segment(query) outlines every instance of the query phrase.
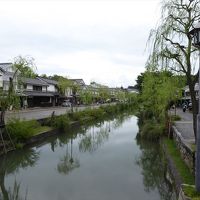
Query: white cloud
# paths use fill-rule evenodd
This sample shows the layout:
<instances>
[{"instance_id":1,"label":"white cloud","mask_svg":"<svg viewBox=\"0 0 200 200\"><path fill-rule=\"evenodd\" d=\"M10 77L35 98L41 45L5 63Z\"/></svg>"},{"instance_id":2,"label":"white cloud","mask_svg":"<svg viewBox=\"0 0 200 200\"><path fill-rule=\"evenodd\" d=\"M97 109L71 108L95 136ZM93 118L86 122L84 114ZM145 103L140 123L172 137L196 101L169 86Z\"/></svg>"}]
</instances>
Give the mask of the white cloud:
<instances>
[{"instance_id":1,"label":"white cloud","mask_svg":"<svg viewBox=\"0 0 200 200\"><path fill-rule=\"evenodd\" d=\"M143 1L139 0L121 1L50 1L0 1L0 23L1 27L0 36L0 62L6 62L18 55L30 55L35 58L38 68L39 73L68 75L73 78L83 78L87 83L91 80L95 80L113 86L134 84L134 81L138 74L144 70L146 57L144 52L149 30L155 26L158 17L159 9L158 4L159 0L153 0Z\"/></svg>"}]
</instances>

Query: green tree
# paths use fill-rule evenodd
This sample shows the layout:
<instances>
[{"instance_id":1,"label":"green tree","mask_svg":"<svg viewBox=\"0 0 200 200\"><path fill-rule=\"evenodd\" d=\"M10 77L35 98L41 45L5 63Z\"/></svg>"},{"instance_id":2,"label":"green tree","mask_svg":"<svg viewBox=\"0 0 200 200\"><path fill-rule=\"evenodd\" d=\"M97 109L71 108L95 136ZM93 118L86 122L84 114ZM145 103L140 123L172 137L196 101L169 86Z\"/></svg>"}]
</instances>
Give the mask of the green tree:
<instances>
[{"instance_id":1,"label":"green tree","mask_svg":"<svg viewBox=\"0 0 200 200\"><path fill-rule=\"evenodd\" d=\"M145 73L141 73L141 74L137 76L136 83L136 85L134 86L137 90L138 88L139 93L140 92L142 91L142 87L144 79L144 77Z\"/></svg>"},{"instance_id":2,"label":"green tree","mask_svg":"<svg viewBox=\"0 0 200 200\"><path fill-rule=\"evenodd\" d=\"M125 99L125 92L124 91L120 89L121 90L118 90L116 94L116 98L121 102L123 102Z\"/></svg>"},{"instance_id":3,"label":"green tree","mask_svg":"<svg viewBox=\"0 0 200 200\"><path fill-rule=\"evenodd\" d=\"M72 89L73 99L73 103L76 104L77 104L77 96L80 92L81 89L79 84L75 81L71 81L70 89L71 88Z\"/></svg>"},{"instance_id":4,"label":"green tree","mask_svg":"<svg viewBox=\"0 0 200 200\"><path fill-rule=\"evenodd\" d=\"M66 77L54 75L54 78L53 79L57 81L58 81L58 87L61 94L65 95L67 90L70 90L71 86L71 81Z\"/></svg>"},{"instance_id":5,"label":"green tree","mask_svg":"<svg viewBox=\"0 0 200 200\"><path fill-rule=\"evenodd\" d=\"M91 87L87 87L85 90L81 90L80 92L80 96L81 100L83 103L88 105L92 103L93 102L93 98L94 96L93 91Z\"/></svg>"},{"instance_id":6,"label":"green tree","mask_svg":"<svg viewBox=\"0 0 200 200\"><path fill-rule=\"evenodd\" d=\"M18 75L20 76L17 78L23 77L30 78L34 78L36 77L35 70L36 72L36 67L34 61L35 60L31 57L25 56L27 57L17 56L19 57L15 57L14 60L12 67L14 73L13 74L13 79Z\"/></svg>"},{"instance_id":7,"label":"green tree","mask_svg":"<svg viewBox=\"0 0 200 200\"><path fill-rule=\"evenodd\" d=\"M144 108L147 112L151 113L151 116L158 122L164 122L165 120L167 110L170 102L175 100L177 97L181 97L181 91L183 84L182 86L183 83L179 81L179 77L177 76L172 76L171 73L166 72L168 71L157 72L153 72L147 71L145 74L143 88L141 97L142 97L143 104Z\"/></svg>"},{"instance_id":8,"label":"green tree","mask_svg":"<svg viewBox=\"0 0 200 200\"><path fill-rule=\"evenodd\" d=\"M197 52L197 48L192 46L192 38L189 32L195 23L200 20L200 0L162 0L162 9L161 18L158 25L156 29L151 30L149 40L152 45L151 52L147 64L147 68L155 70L167 69L177 73L185 75L189 86L193 108L193 125L195 136L196 138L196 119L198 110L194 87L198 79L198 72L196 72L195 67Z\"/></svg>"},{"instance_id":9,"label":"green tree","mask_svg":"<svg viewBox=\"0 0 200 200\"><path fill-rule=\"evenodd\" d=\"M109 88L105 86L100 86L98 90L98 95L101 100L106 101L108 99L110 99L111 95L110 96Z\"/></svg>"},{"instance_id":10,"label":"green tree","mask_svg":"<svg viewBox=\"0 0 200 200\"><path fill-rule=\"evenodd\" d=\"M27 57L23 57L19 56L15 58L14 57L14 61L12 65L13 72L9 79L9 87L8 91L6 91L0 90L0 106L1 110L0 121L3 125L4 123L5 113L7 109L8 109L12 106L16 107L17 109L19 106L19 96L16 91L17 87L16 86L18 85L19 89L23 83L23 77L34 77L35 73L34 74L35 66L33 58Z\"/></svg>"}]
</instances>

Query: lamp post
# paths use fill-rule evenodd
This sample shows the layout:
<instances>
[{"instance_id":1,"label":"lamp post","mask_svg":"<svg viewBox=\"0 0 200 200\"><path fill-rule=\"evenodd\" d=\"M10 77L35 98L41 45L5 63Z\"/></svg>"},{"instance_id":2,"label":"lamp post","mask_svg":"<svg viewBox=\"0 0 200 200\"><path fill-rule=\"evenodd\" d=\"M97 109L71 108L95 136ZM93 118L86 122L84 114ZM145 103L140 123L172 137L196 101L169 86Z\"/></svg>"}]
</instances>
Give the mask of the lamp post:
<instances>
[{"instance_id":1,"label":"lamp post","mask_svg":"<svg viewBox=\"0 0 200 200\"><path fill-rule=\"evenodd\" d=\"M197 125L196 142L196 168L195 181L196 189L199 193L200 191L200 22L198 22L190 32L189 32L193 39L193 45L199 49L199 87L198 91L199 103L198 110L197 121Z\"/></svg>"}]
</instances>

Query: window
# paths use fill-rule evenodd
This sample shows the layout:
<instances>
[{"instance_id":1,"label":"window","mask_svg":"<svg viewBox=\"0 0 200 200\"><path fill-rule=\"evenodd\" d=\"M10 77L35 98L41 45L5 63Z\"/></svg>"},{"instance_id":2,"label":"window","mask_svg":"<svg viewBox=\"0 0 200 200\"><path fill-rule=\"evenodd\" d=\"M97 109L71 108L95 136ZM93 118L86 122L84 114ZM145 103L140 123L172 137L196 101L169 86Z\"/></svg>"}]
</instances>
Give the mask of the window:
<instances>
[{"instance_id":1,"label":"window","mask_svg":"<svg viewBox=\"0 0 200 200\"><path fill-rule=\"evenodd\" d=\"M33 85L33 90L36 91L42 91L42 86L37 86Z\"/></svg>"}]
</instances>

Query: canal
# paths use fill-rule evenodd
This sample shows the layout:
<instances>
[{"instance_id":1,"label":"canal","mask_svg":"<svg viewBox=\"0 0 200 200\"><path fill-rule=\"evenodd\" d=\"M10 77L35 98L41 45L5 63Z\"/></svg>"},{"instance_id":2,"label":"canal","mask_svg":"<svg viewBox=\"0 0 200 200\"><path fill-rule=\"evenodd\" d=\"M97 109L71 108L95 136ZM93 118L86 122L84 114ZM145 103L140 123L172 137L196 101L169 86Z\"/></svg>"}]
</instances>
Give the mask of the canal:
<instances>
[{"instance_id":1,"label":"canal","mask_svg":"<svg viewBox=\"0 0 200 200\"><path fill-rule=\"evenodd\" d=\"M7 200L27 199L28 200L123 200L172 200L176 199L170 180L169 182L168 174L163 156L159 146L151 143L146 143L136 140L136 135L138 131L137 120L136 116L121 115L112 120L83 127L74 129L70 133L62 134L50 138L46 141L31 148L10 153L8 156L0 158L0 199Z\"/></svg>"}]
</instances>

